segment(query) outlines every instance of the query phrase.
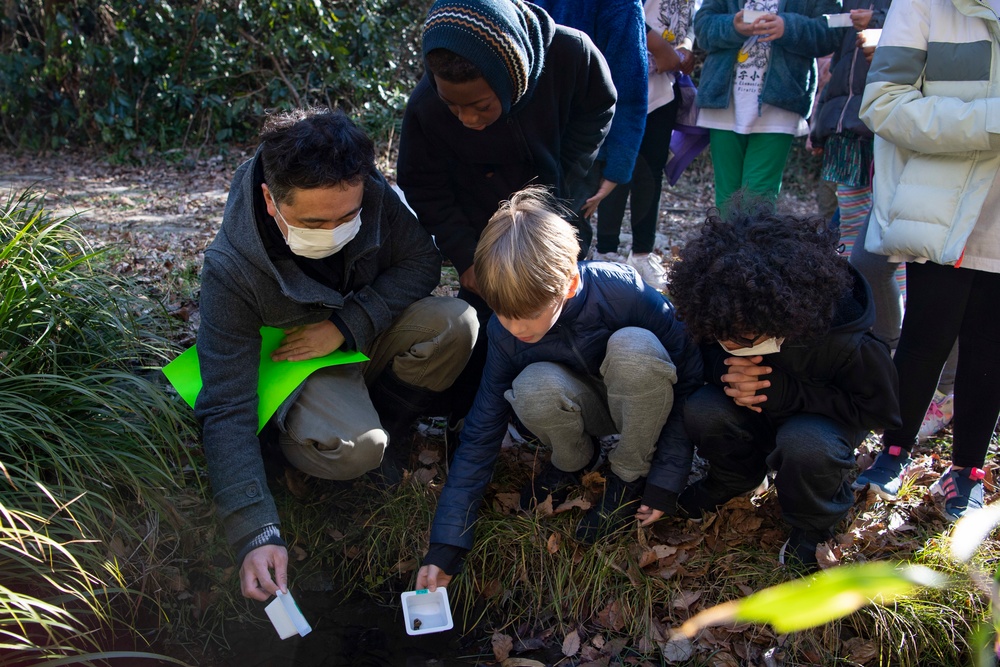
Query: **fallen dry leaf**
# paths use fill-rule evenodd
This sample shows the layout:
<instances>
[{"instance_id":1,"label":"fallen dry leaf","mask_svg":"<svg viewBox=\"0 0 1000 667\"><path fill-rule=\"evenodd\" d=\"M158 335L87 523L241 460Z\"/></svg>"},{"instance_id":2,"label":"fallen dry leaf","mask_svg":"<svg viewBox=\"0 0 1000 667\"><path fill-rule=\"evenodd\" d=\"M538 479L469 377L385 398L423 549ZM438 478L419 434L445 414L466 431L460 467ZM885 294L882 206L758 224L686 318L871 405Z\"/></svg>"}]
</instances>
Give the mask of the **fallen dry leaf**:
<instances>
[{"instance_id":1,"label":"fallen dry leaf","mask_svg":"<svg viewBox=\"0 0 1000 667\"><path fill-rule=\"evenodd\" d=\"M581 643L580 637L578 631L575 629L566 635L563 641L561 650L563 655L569 657L575 656L579 652Z\"/></svg>"},{"instance_id":2,"label":"fallen dry leaf","mask_svg":"<svg viewBox=\"0 0 1000 667\"><path fill-rule=\"evenodd\" d=\"M536 515L540 517L547 517L553 515L553 499L551 493L545 500L537 505L535 509Z\"/></svg>"},{"instance_id":3,"label":"fallen dry leaf","mask_svg":"<svg viewBox=\"0 0 1000 667\"><path fill-rule=\"evenodd\" d=\"M818 564L821 569L828 569L836 566L840 564L840 557L836 552L829 542L822 542L817 545L816 556Z\"/></svg>"},{"instance_id":4,"label":"fallen dry leaf","mask_svg":"<svg viewBox=\"0 0 1000 667\"><path fill-rule=\"evenodd\" d=\"M867 640L860 637L855 637L842 642L842 649L844 656L853 662L864 665L879 655L878 649L873 640Z\"/></svg>"},{"instance_id":5,"label":"fallen dry leaf","mask_svg":"<svg viewBox=\"0 0 1000 667\"><path fill-rule=\"evenodd\" d=\"M418 456L418 460L422 465L427 466L437 463L441 460L441 456L438 450L430 448L426 448L421 450Z\"/></svg>"},{"instance_id":6,"label":"fallen dry leaf","mask_svg":"<svg viewBox=\"0 0 1000 667\"><path fill-rule=\"evenodd\" d=\"M671 607L678 610L688 610L702 595L702 591L686 590L682 590L675 596L671 602Z\"/></svg>"},{"instance_id":7,"label":"fallen dry leaf","mask_svg":"<svg viewBox=\"0 0 1000 667\"><path fill-rule=\"evenodd\" d=\"M520 508L520 493L507 492L505 493L498 493L494 495L495 505L506 513L516 513Z\"/></svg>"},{"instance_id":8,"label":"fallen dry leaf","mask_svg":"<svg viewBox=\"0 0 1000 667\"><path fill-rule=\"evenodd\" d=\"M437 475L437 470L436 466L431 468L418 468L413 474L413 479L419 484L425 486L431 483Z\"/></svg>"},{"instance_id":9,"label":"fallen dry leaf","mask_svg":"<svg viewBox=\"0 0 1000 667\"><path fill-rule=\"evenodd\" d=\"M550 554L554 554L558 552L560 548L562 539L561 534L553 532L548 538L546 546L547 550Z\"/></svg>"},{"instance_id":10,"label":"fallen dry leaf","mask_svg":"<svg viewBox=\"0 0 1000 667\"><path fill-rule=\"evenodd\" d=\"M492 636L491 643L494 656L497 661L505 663L513 647L513 641L510 636L499 632L494 632Z\"/></svg>"},{"instance_id":11,"label":"fallen dry leaf","mask_svg":"<svg viewBox=\"0 0 1000 667\"><path fill-rule=\"evenodd\" d=\"M289 467L285 469L284 479L286 487L293 496L300 499L307 497L309 492L305 474L297 469Z\"/></svg>"},{"instance_id":12,"label":"fallen dry leaf","mask_svg":"<svg viewBox=\"0 0 1000 667\"><path fill-rule=\"evenodd\" d=\"M416 570L419 562L415 559L406 559L398 561L392 569L395 572L402 574Z\"/></svg>"},{"instance_id":13,"label":"fallen dry leaf","mask_svg":"<svg viewBox=\"0 0 1000 667\"><path fill-rule=\"evenodd\" d=\"M674 663L680 663L687 662L694 655L695 649L694 644L688 638L680 637L681 638L671 639L665 642L659 644L660 649L663 657L667 662Z\"/></svg>"},{"instance_id":14,"label":"fallen dry leaf","mask_svg":"<svg viewBox=\"0 0 1000 667\"><path fill-rule=\"evenodd\" d=\"M740 667L740 664L736 657L726 651L720 651L713 656L711 663L712 667Z\"/></svg>"},{"instance_id":15,"label":"fallen dry leaf","mask_svg":"<svg viewBox=\"0 0 1000 667\"><path fill-rule=\"evenodd\" d=\"M559 514L574 509L588 510L592 507L592 503L584 498L580 497L565 501L553 510L553 514Z\"/></svg>"},{"instance_id":16,"label":"fallen dry leaf","mask_svg":"<svg viewBox=\"0 0 1000 667\"><path fill-rule=\"evenodd\" d=\"M492 579L482 586L480 593L483 597L488 598L494 597L502 592L503 588L499 580L495 579Z\"/></svg>"},{"instance_id":17,"label":"fallen dry leaf","mask_svg":"<svg viewBox=\"0 0 1000 667\"><path fill-rule=\"evenodd\" d=\"M621 610L621 605L619 601L615 600L610 604L598 613L598 622L601 626L614 631L619 631L625 626L625 620Z\"/></svg>"},{"instance_id":18,"label":"fallen dry leaf","mask_svg":"<svg viewBox=\"0 0 1000 667\"><path fill-rule=\"evenodd\" d=\"M596 493L602 490L606 481L603 475L597 471L592 471L584 474L581 480L581 485L589 491Z\"/></svg>"},{"instance_id":19,"label":"fallen dry leaf","mask_svg":"<svg viewBox=\"0 0 1000 667\"><path fill-rule=\"evenodd\" d=\"M660 559L666 558L675 555L678 551L678 547L662 544L653 546L653 550L657 558Z\"/></svg>"}]
</instances>

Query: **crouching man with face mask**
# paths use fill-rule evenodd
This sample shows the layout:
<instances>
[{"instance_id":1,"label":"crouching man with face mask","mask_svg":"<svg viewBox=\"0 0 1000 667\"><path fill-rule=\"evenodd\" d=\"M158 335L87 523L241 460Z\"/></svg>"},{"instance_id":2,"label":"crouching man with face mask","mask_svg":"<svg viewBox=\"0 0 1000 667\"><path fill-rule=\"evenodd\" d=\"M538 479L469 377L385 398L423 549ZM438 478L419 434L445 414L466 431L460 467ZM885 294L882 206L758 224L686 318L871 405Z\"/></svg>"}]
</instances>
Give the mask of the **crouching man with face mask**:
<instances>
[{"instance_id":1,"label":"crouching man with face mask","mask_svg":"<svg viewBox=\"0 0 1000 667\"><path fill-rule=\"evenodd\" d=\"M369 362L324 368L311 374L281 406L272 419L279 450L290 464L312 476L343 481L371 472L382 485L398 482L409 459L412 421L433 406L466 364L479 330L474 310L462 300L429 296L440 280L440 256L430 237L375 168L373 143L343 113L311 108L268 117L256 155L239 167L232 183L220 232L205 254L201 291L201 322L197 339L203 386L196 403L216 506L240 565L242 594L264 602L279 589L287 592L287 555L274 502L268 490L258 429L257 392L262 326L281 328L285 335L271 359L297 361L324 356L338 349L363 351Z\"/></svg>"}]
</instances>

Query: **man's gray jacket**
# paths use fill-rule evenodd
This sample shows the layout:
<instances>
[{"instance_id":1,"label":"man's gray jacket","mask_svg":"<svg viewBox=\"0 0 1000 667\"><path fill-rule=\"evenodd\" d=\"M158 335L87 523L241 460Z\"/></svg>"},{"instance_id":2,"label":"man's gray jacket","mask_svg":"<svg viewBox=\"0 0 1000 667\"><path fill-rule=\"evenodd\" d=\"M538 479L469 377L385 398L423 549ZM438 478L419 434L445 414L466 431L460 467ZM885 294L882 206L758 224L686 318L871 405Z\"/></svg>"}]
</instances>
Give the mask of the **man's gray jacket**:
<instances>
[{"instance_id":1,"label":"man's gray jacket","mask_svg":"<svg viewBox=\"0 0 1000 667\"><path fill-rule=\"evenodd\" d=\"M260 187L263 180L260 152L238 168L232 183L221 229L205 254L201 288L201 319L197 340L203 386L196 403L196 414L203 427L203 440L216 507L229 542L237 546L269 525L279 523L275 505L267 487L258 438L257 388L262 326L286 328L332 319L343 332L349 346L362 351L412 303L429 295L440 280L440 256L431 239L378 172L364 181L360 232L341 252L343 273L330 279L339 291L307 275L288 252L269 254L259 229L274 223L267 213Z\"/></svg>"}]
</instances>

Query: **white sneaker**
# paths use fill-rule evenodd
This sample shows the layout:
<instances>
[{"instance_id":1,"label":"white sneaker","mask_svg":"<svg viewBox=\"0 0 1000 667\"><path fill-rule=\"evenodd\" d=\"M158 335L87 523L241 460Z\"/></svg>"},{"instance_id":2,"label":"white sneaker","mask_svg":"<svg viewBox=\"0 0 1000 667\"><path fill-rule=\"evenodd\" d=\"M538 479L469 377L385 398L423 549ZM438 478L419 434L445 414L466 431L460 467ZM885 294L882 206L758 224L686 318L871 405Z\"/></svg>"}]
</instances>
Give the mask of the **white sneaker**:
<instances>
[{"instance_id":1,"label":"white sneaker","mask_svg":"<svg viewBox=\"0 0 1000 667\"><path fill-rule=\"evenodd\" d=\"M593 261L601 261L617 263L625 263L625 258L615 251L603 253L595 250L592 257Z\"/></svg>"},{"instance_id":2,"label":"white sneaker","mask_svg":"<svg viewBox=\"0 0 1000 667\"><path fill-rule=\"evenodd\" d=\"M663 288L666 283L665 275L666 273L658 256L652 253L636 255L631 251L625 263L635 268L645 282L649 285L657 289Z\"/></svg>"},{"instance_id":3,"label":"white sneaker","mask_svg":"<svg viewBox=\"0 0 1000 667\"><path fill-rule=\"evenodd\" d=\"M940 390L936 390L918 433L918 441L923 442L939 433L952 421L954 410L954 394L943 394Z\"/></svg>"}]
</instances>

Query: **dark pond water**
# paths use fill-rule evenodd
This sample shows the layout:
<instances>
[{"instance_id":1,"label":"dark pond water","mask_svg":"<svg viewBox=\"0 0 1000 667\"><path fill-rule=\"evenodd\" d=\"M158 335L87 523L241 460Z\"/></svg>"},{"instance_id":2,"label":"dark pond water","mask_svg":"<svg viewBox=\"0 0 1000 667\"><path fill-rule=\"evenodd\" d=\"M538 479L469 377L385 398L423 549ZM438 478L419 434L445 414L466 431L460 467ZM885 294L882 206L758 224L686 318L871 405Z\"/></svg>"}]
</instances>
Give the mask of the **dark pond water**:
<instances>
[{"instance_id":1,"label":"dark pond water","mask_svg":"<svg viewBox=\"0 0 1000 667\"><path fill-rule=\"evenodd\" d=\"M458 618L455 629L439 633L411 636L406 633L398 594L387 598L385 604L366 598L345 602L340 598L327 592L293 591L300 609L314 630L305 637L294 636L282 641L267 619L264 604L260 604L261 625L230 624L225 631L229 650L215 648L208 654L197 658L198 667L230 666L247 667L376 667L468 667L483 664L494 656L482 653L483 638L474 631L463 636ZM168 651L175 656L190 662L191 657Z\"/></svg>"}]
</instances>

